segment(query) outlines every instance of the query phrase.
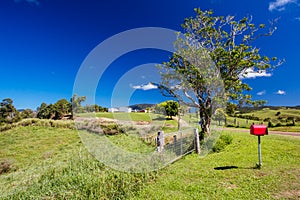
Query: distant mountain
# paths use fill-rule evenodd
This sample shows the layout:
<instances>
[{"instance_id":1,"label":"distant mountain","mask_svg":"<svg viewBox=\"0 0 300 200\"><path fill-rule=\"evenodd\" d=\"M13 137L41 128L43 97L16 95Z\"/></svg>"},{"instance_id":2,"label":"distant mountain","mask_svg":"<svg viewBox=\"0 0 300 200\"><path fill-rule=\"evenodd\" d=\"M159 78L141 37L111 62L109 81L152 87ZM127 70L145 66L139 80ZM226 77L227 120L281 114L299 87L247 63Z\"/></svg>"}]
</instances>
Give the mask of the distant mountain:
<instances>
[{"instance_id":1,"label":"distant mountain","mask_svg":"<svg viewBox=\"0 0 300 200\"><path fill-rule=\"evenodd\" d=\"M143 110L149 108L151 108L155 106L155 104L135 104L128 107L132 108L132 110Z\"/></svg>"}]
</instances>

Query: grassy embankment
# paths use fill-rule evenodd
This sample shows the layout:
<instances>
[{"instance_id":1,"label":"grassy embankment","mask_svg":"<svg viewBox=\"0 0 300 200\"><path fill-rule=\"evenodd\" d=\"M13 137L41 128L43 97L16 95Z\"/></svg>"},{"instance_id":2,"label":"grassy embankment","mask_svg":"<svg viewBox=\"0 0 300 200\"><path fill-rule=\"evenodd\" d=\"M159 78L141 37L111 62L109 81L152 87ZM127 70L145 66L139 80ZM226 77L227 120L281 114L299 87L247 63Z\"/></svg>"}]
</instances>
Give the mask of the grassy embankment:
<instances>
[{"instance_id":1,"label":"grassy embankment","mask_svg":"<svg viewBox=\"0 0 300 200\"><path fill-rule=\"evenodd\" d=\"M79 116L84 117L93 117L104 118L115 119L121 121L127 121L144 124L149 124L152 126L162 127L160 128L167 133L177 131L177 121L175 120L170 120L168 119L164 116L159 114L149 113L134 113L136 112L128 113L120 112L112 113L104 112L101 112L97 113L87 113L79 114Z\"/></svg>"},{"instance_id":2,"label":"grassy embankment","mask_svg":"<svg viewBox=\"0 0 300 200\"><path fill-rule=\"evenodd\" d=\"M104 166L87 153L78 136L77 131L66 129L49 127L30 126L14 128L0 133L0 161L9 165L8 170L0 175L0 199L129 199L270 199L283 198L297 199L300 195L300 138L294 137L270 135L262 138L263 167L259 170L254 168L257 161L257 138L244 133L225 133L233 136L233 143L220 153L210 154L202 159L194 154L189 155L164 169L154 172L139 174L122 173ZM117 145L130 151L145 149L146 153L149 146L134 137L123 135L111 136L116 141L123 140ZM129 150L127 143L131 143ZM216 170L221 168L227 170Z\"/></svg>"}]
</instances>

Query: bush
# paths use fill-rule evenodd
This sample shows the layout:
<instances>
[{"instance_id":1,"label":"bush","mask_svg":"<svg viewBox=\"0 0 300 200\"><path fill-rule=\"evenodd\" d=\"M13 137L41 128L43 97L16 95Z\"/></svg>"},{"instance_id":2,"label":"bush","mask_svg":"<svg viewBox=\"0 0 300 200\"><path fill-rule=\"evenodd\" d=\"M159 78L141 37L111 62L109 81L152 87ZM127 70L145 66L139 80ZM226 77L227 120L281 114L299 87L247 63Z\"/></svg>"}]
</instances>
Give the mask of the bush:
<instances>
[{"instance_id":1,"label":"bush","mask_svg":"<svg viewBox=\"0 0 300 200\"><path fill-rule=\"evenodd\" d=\"M9 173L8 172L13 170L14 169L13 164L14 163L10 160L5 159L1 161L0 164L0 175L5 173Z\"/></svg>"},{"instance_id":2,"label":"bush","mask_svg":"<svg viewBox=\"0 0 300 200\"><path fill-rule=\"evenodd\" d=\"M269 128L273 127L273 125L271 121L268 122L268 127L271 127Z\"/></svg>"},{"instance_id":3,"label":"bush","mask_svg":"<svg viewBox=\"0 0 300 200\"><path fill-rule=\"evenodd\" d=\"M230 145L232 143L233 139L234 138L230 135L221 135L220 137L214 146L213 145L212 151L215 152L220 152L226 148L226 146Z\"/></svg>"}]
</instances>

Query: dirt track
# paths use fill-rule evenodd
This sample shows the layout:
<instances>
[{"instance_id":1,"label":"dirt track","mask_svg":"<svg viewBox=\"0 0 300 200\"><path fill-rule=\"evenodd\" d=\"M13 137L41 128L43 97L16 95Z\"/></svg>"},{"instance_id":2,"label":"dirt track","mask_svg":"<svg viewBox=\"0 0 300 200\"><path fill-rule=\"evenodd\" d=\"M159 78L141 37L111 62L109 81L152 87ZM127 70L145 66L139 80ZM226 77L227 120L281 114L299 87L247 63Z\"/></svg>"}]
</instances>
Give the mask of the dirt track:
<instances>
[{"instance_id":1,"label":"dirt track","mask_svg":"<svg viewBox=\"0 0 300 200\"><path fill-rule=\"evenodd\" d=\"M299 136L300 138L300 133L298 132L288 132L274 131L270 131L270 129L268 132L270 135L275 134L282 135L295 136ZM229 128L225 128L224 126L223 130L227 130L239 132L248 132L250 135L250 130L244 129Z\"/></svg>"}]
</instances>

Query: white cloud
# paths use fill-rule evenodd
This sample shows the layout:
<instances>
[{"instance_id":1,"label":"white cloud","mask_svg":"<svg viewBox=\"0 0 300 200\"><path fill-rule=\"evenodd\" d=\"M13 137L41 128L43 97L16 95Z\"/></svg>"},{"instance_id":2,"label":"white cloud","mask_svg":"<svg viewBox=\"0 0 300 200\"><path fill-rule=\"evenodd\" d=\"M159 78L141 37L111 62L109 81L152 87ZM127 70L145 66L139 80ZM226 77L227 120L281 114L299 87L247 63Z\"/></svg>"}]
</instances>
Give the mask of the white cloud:
<instances>
[{"instance_id":1,"label":"white cloud","mask_svg":"<svg viewBox=\"0 0 300 200\"><path fill-rule=\"evenodd\" d=\"M257 93L258 96L262 96L262 95L266 94L266 90L264 90L262 91Z\"/></svg>"},{"instance_id":2,"label":"white cloud","mask_svg":"<svg viewBox=\"0 0 300 200\"><path fill-rule=\"evenodd\" d=\"M269 77L273 74L270 73L267 73L266 70L262 70L254 71L254 69L253 68L249 68L245 70L239 75L240 80L241 79L248 78L265 77Z\"/></svg>"},{"instance_id":3,"label":"white cloud","mask_svg":"<svg viewBox=\"0 0 300 200\"><path fill-rule=\"evenodd\" d=\"M278 90L276 93L276 94L281 95L285 95L287 93L283 90Z\"/></svg>"},{"instance_id":4,"label":"white cloud","mask_svg":"<svg viewBox=\"0 0 300 200\"><path fill-rule=\"evenodd\" d=\"M135 89L148 90L155 89L159 88L157 86L151 83L147 83L149 84L140 85L136 85L136 86L131 85L132 88Z\"/></svg>"},{"instance_id":5,"label":"white cloud","mask_svg":"<svg viewBox=\"0 0 300 200\"><path fill-rule=\"evenodd\" d=\"M278 10L276 11L281 11L285 10L286 5L289 4L293 3L297 4L297 0L277 0L273 2L270 2L269 5L269 11Z\"/></svg>"}]
</instances>

